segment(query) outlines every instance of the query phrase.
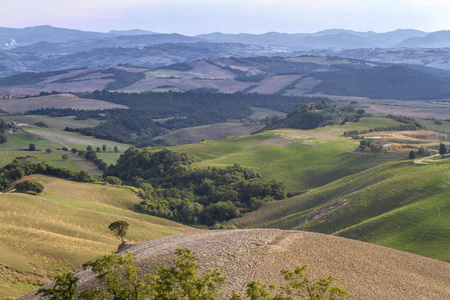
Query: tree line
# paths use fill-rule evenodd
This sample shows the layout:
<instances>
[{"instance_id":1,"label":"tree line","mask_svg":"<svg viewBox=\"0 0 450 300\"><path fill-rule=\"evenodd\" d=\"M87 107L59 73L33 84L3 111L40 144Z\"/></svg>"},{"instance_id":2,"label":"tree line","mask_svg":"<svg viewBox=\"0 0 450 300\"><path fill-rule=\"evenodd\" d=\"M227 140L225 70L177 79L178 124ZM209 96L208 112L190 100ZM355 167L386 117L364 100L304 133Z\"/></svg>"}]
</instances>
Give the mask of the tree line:
<instances>
[{"instance_id":1,"label":"tree line","mask_svg":"<svg viewBox=\"0 0 450 300\"><path fill-rule=\"evenodd\" d=\"M310 102L312 98L293 96L271 95L236 93L231 94L213 93L206 91L192 91L181 93L175 92L157 93L153 92L131 93L110 92L105 90L97 91L90 93L78 93L80 97L107 101L128 106L130 109L119 109L88 111L68 109L40 109L26 112L29 114L40 114L58 117L63 116L74 115L81 119L89 117L96 118L104 121L100 125L90 128L64 128L68 131L75 131L87 135L119 142L132 143L141 146L153 145L152 138L177 129L226 122L233 120L248 120L252 112L251 107L263 107L288 112L295 108L298 104ZM171 118L164 122L154 122L159 118ZM317 101L325 98L316 98Z\"/></svg>"},{"instance_id":2,"label":"tree line","mask_svg":"<svg viewBox=\"0 0 450 300\"><path fill-rule=\"evenodd\" d=\"M6 165L0 169L0 190L3 190L13 182L22 178L28 175L38 174L54 176L65 179L69 179L82 182L92 182L96 180L87 172L83 170L77 173L71 171L67 169L53 166L44 162L38 160L36 156L29 155L27 156L20 156L15 158L11 163Z\"/></svg>"}]
</instances>

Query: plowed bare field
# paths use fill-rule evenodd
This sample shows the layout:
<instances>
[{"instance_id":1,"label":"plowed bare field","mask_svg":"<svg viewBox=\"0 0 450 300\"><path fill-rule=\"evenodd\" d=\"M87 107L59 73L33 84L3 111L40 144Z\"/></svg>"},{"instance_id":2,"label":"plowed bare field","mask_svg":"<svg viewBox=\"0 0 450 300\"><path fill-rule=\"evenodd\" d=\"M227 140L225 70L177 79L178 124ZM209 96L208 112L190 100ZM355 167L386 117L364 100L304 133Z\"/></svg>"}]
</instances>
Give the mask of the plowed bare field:
<instances>
[{"instance_id":1,"label":"plowed bare field","mask_svg":"<svg viewBox=\"0 0 450 300\"><path fill-rule=\"evenodd\" d=\"M179 247L192 249L199 254L199 261L205 269L220 268L228 279L225 289L227 293L236 290L242 293L248 281L255 280L264 283L281 283L280 269L287 268L292 269L299 265L308 265L310 277L315 280L333 274L336 283L341 285L352 293L350 299L448 299L450 294L450 264L416 255L354 240L314 233L297 231L286 231L266 229L250 229L252 230L208 231L191 233L162 238L133 246L130 250L137 258L138 265L145 271L152 269L155 264L168 263L173 257L174 250ZM92 274L87 271L77 271L76 276L81 277L81 289L92 284ZM19 299L37 299L32 293Z\"/></svg>"}]
</instances>

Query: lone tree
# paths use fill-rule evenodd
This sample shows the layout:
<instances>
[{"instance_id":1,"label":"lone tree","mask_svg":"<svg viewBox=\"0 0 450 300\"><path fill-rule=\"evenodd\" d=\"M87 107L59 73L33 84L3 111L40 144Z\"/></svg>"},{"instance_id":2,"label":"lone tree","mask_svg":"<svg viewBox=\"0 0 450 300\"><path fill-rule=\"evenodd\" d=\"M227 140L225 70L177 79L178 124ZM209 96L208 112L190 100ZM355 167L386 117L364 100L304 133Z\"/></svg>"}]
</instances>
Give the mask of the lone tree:
<instances>
[{"instance_id":1,"label":"lone tree","mask_svg":"<svg viewBox=\"0 0 450 300\"><path fill-rule=\"evenodd\" d=\"M107 147L104 143L102 146L102 150L104 153L107 149Z\"/></svg>"},{"instance_id":2,"label":"lone tree","mask_svg":"<svg viewBox=\"0 0 450 300\"><path fill-rule=\"evenodd\" d=\"M108 226L109 229L114 232L117 236L121 238L123 244L124 240L123 237L126 235L129 225L127 222L123 221L115 221Z\"/></svg>"},{"instance_id":3,"label":"lone tree","mask_svg":"<svg viewBox=\"0 0 450 300\"><path fill-rule=\"evenodd\" d=\"M29 151L35 151L36 149L36 145L34 143L30 143L29 146Z\"/></svg>"},{"instance_id":4,"label":"lone tree","mask_svg":"<svg viewBox=\"0 0 450 300\"><path fill-rule=\"evenodd\" d=\"M63 154L62 157L63 160L65 161L69 159L69 155L65 154Z\"/></svg>"}]
</instances>

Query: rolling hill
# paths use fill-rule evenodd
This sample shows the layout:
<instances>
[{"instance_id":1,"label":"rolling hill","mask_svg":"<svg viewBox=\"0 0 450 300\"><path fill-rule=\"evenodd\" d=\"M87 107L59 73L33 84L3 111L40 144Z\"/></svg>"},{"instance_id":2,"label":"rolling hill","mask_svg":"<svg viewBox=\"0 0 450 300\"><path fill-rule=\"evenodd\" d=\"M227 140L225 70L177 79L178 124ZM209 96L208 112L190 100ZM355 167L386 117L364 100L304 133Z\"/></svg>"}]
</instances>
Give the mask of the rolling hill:
<instances>
[{"instance_id":1,"label":"rolling hill","mask_svg":"<svg viewBox=\"0 0 450 300\"><path fill-rule=\"evenodd\" d=\"M192 233L159 239L137 245L129 249L137 258L137 265L142 268L144 273L149 272L155 264L169 263L176 248L189 248L199 253L199 263L203 265L203 269L219 268L227 279L224 290L229 296L233 289L243 294L247 282L255 280L265 284L282 283L279 271L284 268L293 269L299 265L308 265L309 276L315 280L333 275L335 282L351 292L351 299L444 299L450 292L448 284L450 271L450 264L404 252L344 238L308 232L252 229L252 230L214 231ZM74 274L81 278L80 290L93 284L91 272L81 269ZM20 298L21 300L40 299L31 293Z\"/></svg>"},{"instance_id":2,"label":"rolling hill","mask_svg":"<svg viewBox=\"0 0 450 300\"><path fill-rule=\"evenodd\" d=\"M409 161L394 162L383 164L337 180L295 197L281 201L267 203L257 211L248 214L242 218L231 221L235 226L248 228L264 227L305 230L330 234L356 239L418 254L450 262L448 250L450 237L447 229L450 209L448 202L449 192L448 188L450 164L448 159L441 164L424 164L416 165Z\"/></svg>"},{"instance_id":3,"label":"rolling hill","mask_svg":"<svg viewBox=\"0 0 450 300\"><path fill-rule=\"evenodd\" d=\"M40 73L24 73L6 77L0 79L0 94L22 96L54 91L65 92L81 92L107 89L128 92L157 91L177 91L204 90L227 93L236 92L270 94L317 94L366 97L377 99L423 100L449 98L450 94L448 87L450 80L446 72L423 67L402 65L389 65L345 58L302 56L289 58L264 56L241 58L235 57L198 60L203 54L202 43L184 45L182 51L187 51L194 55L188 59L195 61L177 63L166 66L172 60L169 48L166 57L158 57L157 65L162 66L153 70L149 68L153 63L146 64L143 60L154 59L146 52L155 50L150 48L117 48L114 53L124 53L132 59L131 63L145 67L136 67L126 64L108 68L99 67L76 69L78 63L67 55L50 63L53 69L69 69L65 70ZM89 66L99 66L110 65L113 60L104 49L95 49L96 54L87 56L90 62L85 63ZM223 56L222 50L218 49L217 56ZM170 47L178 48L176 43Z\"/></svg>"},{"instance_id":4,"label":"rolling hill","mask_svg":"<svg viewBox=\"0 0 450 300\"><path fill-rule=\"evenodd\" d=\"M57 274L79 268L85 261L116 250L120 242L107 228L110 223L117 220L124 220L131 225L126 239L131 242L141 242L165 236L193 231L195 229L163 219L133 212L131 208L142 200L132 191L123 187L116 187L94 184L84 184L38 175L28 177L43 184L45 188L42 195L34 196L11 192L0 194L0 213L1 217L0 248L1 255L0 260L0 299L13 299L51 280Z\"/></svg>"}]
</instances>

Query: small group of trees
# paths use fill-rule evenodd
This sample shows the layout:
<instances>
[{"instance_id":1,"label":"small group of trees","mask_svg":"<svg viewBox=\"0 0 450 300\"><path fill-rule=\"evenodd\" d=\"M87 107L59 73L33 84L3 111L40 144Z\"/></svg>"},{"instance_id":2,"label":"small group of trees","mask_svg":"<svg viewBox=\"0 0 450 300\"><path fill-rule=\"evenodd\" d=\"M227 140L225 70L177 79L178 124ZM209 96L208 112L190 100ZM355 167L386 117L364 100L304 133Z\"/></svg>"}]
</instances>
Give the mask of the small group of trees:
<instances>
[{"instance_id":1,"label":"small group of trees","mask_svg":"<svg viewBox=\"0 0 450 300\"><path fill-rule=\"evenodd\" d=\"M279 181L261 182L259 174L252 170L236 165L223 168L197 168L192 166L193 161L185 153L177 153L166 149L156 152L149 148L139 149L132 147L125 152L118 160L116 165L111 165L104 174L104 179L111 183L120 180L125 184L134 186L140 189L140 194L145 200L139 205L143 212L188 224L197 224L212 226L239 216L244 213L256 210L266 201L284 199L287 195L284 183Z\"/></svg>"},{"instance_id":2,"label":"small group of trees","mask_svg":"<svg viewBox=\"0 0 450 300\"><path fill-rule=\"evenodd\" d=\"M430 149L425 148L422 146L416 151L411 150L409 153L409 159L414 159L419 157L423 157L430 156L431 154L429 150Z\"/></svg>"},{"instance_id":3,"label":"small group of trees","mask_svg":"<svg viewBox=\"0 0 450 300\"><path fill-rule=\"evenodd\" d=\"M176 256L173 260L173 266L163 264L156 266L152 273L140 275L140 268L136 266L136 259L129 251L125 255L115 254L109 254L83 264L83 268L89 268L95 274L96 286L77 293L77 288L79 279L70 272L56 277L56 282L53 287L39 289L37 293L46 296L51 300L70 299L87 299L91 300L104 299L124 300L135 299L176 300L180 299L191 300L214 300L225 297L221 287L226 283L226 279L218 269L209 269L201 275L197 272L201 265L197 261L197 254L189 249L177 248L175 252ZM281 273L285 281L284 285L277 286L273 284L269 287L254 281L248 283L245 297L234 291L229 300L240 300L245 299L258 300L331 299L343 299L351 294L339 286L332 286L334 278L330 276L314 282L310 280L305 266L300 266L293 270L282 270Z\"/></svg>"},{"instance_id":4,"label":"small group of trees","mask_svg":"<svg viewBox=\"0 0 450 300\"><path fill-rule=\"evenodd\" d=\"M26 180L16 184L15 187L16 192L24 193L32 195L37 195L43 192L44 188L45 187L41 184L37 182L33 181Z\"/></svg>"},{"instance_id":5,"label":"small group of trees","mask_svg":"<svg viewBox=\"0 0 450 300\"><path fill-rule=\"evenodd\" d=\"M93 150L91 146L87 146L87 151L81 150L76 153L81 157L85 158L85 159L94 163L100 170L105 171L106 171L108 167L107 163L102 160L103 159L98 158L97 153Z\"/></svg>"},{"instance_id":6,"label":"small group of trees","mask_svg":"<svg viewBox=\"0 0 450 300\"><path fill-rule=\"evenodd\" d=\"M378 153L383 151L384 150L382 145L381 144L377 144L371 139L364 139L360 141L360 146L359 144L358 150L362 152L371 152Z\"/></svg>"},{"instance_id":7,"label":"small group of trees","mask_svg":"<svg viewBox=\"0 0 450 300\"><path fill-rule=\"evenodd\" d=\"M7 141L7 136L4 132L11 126L2 119L0 119L0 144L6 143Z\"/></svg>"},{"instance_id":8,"label":"small group of trees","mask_svg":"<svg viewBox=\"0 0 450 300\"><path fill-rule=\"evenodd\" d=\"M15 158L12 163L0 168L0 190L2 190L8 186L14 181L22 178L25 176L35 174L40 174L53 176L65 179L71 179L76 181L89 182L96 181L88 172L83 170L78 173L73 172L64 168L53 166L39 160L36 156L29 155L27 156L20 156Z\"/></svg>"}]
</instances>

